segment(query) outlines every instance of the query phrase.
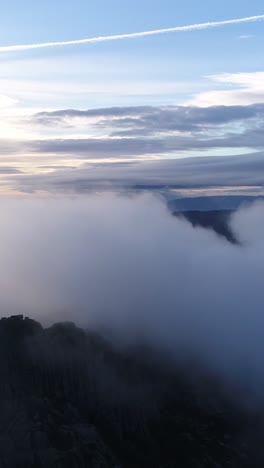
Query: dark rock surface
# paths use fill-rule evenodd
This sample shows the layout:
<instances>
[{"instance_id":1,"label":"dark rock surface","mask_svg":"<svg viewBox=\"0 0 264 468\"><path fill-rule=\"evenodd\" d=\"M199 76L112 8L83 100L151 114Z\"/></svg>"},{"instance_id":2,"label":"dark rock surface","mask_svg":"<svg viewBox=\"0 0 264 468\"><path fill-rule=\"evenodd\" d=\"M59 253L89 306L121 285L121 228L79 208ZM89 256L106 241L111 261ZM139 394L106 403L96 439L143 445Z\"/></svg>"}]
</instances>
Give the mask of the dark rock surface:
<instances>
[{"instance_id":1,"label":"dark rock surface","mask_svg":"<svg viewBox=\"0 0 264 468\"><path fill-rule=\"evenodd\" d=\"M230 210L216 210L214 211L193 211L173 212L174 216L185 219L191 223L193 227L202 227L206 229L210 229L220 236L224 237L228 241L233 244L239 244L239 242L232 230L230 223L231 216L234 212Z\"/></svg>"},{"instance_id":2,"label":"dark rock surface","mask_svg":"<svg viewBox=\"0 0 264 468\"><path fill-rule=\"evenodd\" d=\"M264 460L261 418L241 410L220 393L219 387L212 379L203 375L189 378L181 368L175 369L159 365L150 352L146 354L142 350L118 351L94 333L87 332L70 323L58 324L46 329L35 321L19 316L0 320L0 468L88 468L141 468L174 468L264 467Z\"/></svg>"}]
</instances>

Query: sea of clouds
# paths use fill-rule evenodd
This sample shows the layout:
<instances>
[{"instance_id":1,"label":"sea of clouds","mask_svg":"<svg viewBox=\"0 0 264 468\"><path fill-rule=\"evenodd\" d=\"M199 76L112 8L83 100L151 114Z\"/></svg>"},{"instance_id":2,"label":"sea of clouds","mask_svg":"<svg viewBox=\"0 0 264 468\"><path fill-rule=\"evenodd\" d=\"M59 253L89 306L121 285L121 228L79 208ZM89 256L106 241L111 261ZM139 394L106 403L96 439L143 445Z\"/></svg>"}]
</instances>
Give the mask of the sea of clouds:
<instances>
[{"instance_id":1,"label":"sea of clouds","mask_svg":"<svg viewBox=\"0 0 264 468\"><path fill-rule=\"evenodd\" d=\"M210 230L192 227L187 221L173 217L164 203L158 196L148 195L122 196L106 193L71 197L20 198L2 198L0 202L1 216L0 245L0 310L2 316L22 313L47 324L61 320L71 320L85 327L108 330L123 344L145 343L170 354L173 359L195 359L229 383L259 396L264 395L264 204L243 207L232 216L231 225L241 245L233 245Z\"/></svg>"}]
</instances>

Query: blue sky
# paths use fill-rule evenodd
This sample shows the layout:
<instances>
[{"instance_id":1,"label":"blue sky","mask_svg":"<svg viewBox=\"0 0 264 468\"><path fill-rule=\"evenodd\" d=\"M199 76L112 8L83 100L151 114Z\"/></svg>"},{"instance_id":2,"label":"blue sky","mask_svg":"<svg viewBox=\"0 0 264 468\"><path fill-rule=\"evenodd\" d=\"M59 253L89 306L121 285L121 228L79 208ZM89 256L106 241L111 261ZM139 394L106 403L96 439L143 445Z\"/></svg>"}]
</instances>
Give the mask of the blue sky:
<instances>
[{"instance_id":1,"label":"blue sky","mask_svg":"<svg viewBox=\"0 0 264 468\"><path fill-rule=\"evenodd\" d=\"M120 0L99 0L95 2L83 0L67 1L63 0L39 2L28 0L23 1L17 0L11 0L1 5L1 42L7 43L16 41L43 41L57 39L63 39L72 35L78 37L123 32L172 26L178 24L185 24L201 22L217 19L217 20L262 14L263 6L261 0L255 0L248 2L241 0L235 0L218 2L189 0L182 2L175 0L135 0L131 2L124 2ZM221 35L220 30L216 35Z\"/></svg>"},{"instance_id":2,"label":"blue sky","mask_svg":"<svg viewBox=\"0 0 264 468\"><path fill-rule=\"evenodd\" d=\"M251 135L260 133L263 115L257 106L264 104L264 76L263 55L264 21L258 21L207 29L99 43L0 53L0 158L5 173L10 168L24 174L50 173L55 168L80 167L80 165L97 162L98 158L112 162L143 159L167 159L194 156L234 155L262 151L261 141L257 146L249 141ZM99 0L95 2L61 0L44 2L12 0L1 5L0 46L75 40L92 37L122 34L214 21L219 21L264 14L264 8L259 0L249 2L235 0L218 2L189 0L183 2L146 0L127 2L119 0ZM212 126L204 115L197 131L198 114L192 111L193 107L207 109L208 116L212 115L211 108L221 106L238 107L232 111L237 114L231 120L227 110L218 109L212 118ZM98 116L77 113L94 109L107 109L120 106L123 115L112 112L110 119L104 111ZM186 108L191 108L187 128L182 129L178 123L182 119L186 122ZM240 117L247 106L254 106L254 112L244 119ZM63 140L63 151L55 142L53 150L42 150L58 139ZM153 106L151 111L130 111L138 106ZM117 144L117 152L107 150L106 141ZM95 150L91 142L103 145L103 150ZM74 109L76 114L66 115L65 110ZM49 112L48 117L37 117L42 112ZM234 138L243 134L240 145ZM60 118L52 113L61 111ZM82 148L87 140L87 152ZM226 138L226 145L219 140ZM71 140L78 143L75 148ZM36 165L35 153L39 157ZM137 148L141 143L142 151ZM167 112L168 106L174 106Z\"/></svg>"}]
</instances>

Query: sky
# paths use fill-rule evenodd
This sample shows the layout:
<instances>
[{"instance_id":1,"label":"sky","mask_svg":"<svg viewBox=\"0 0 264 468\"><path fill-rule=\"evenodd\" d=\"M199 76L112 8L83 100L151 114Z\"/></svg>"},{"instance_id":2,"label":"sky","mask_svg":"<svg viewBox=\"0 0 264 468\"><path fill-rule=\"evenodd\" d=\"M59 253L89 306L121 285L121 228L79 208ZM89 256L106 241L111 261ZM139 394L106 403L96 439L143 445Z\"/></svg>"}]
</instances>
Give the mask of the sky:
<instances>
[{"instance_id":1,"label":"sky","mask_svg":"<svg viewBox=\"0 0 264 468\"><path fill-rule=\"evenodd\" d=\"M264 15L263 0L224 0L220 2L189 0L99 0L95 1L79 0L10 0L0 5L0 205L1 211L0 252L0 304L4 314L17 312L63 314L74 311L76 320L89 308L89 317L112 325L117 331L130 330L136 339L139 331L151 333L149 339L174 346L176 329L184 350L191 343L191 350L224 373L228 362L230 379L248 366L256 376L253 386L264 379L262 362L257 358L263 355L263 204L238 213L232 220L233 231L241 236L241 247L231 245L208 230L194 229L185 222L172 217L155 191L169 191L172 197L220 194L264 194L264 63L263 58L264 16L257 21L232 22L213 27L212 23ZM186 30L67 45L38 46L42 44L137 33L186 26ZM156 193L122 197L113 192L140 190Z\"/></svg>"},{"instance_id":2,"label":"sky","mask_svg":"<svg viewBox=\"0 0 264 468\"><path fill-rule=\"evenodd\" d=\"M213 27L100 42L38 48L23 50L4 50L9 46L73 41L82 39L133 33L264 15L264 9L261 1L224 0L218 3L206 1L146 0L126 2L119 0L99 0L95 2L62 0L41 2L12 0L1 5L0 54L0 192L30 192L50 190L83 190L98 182L116 186L137 184L140 178L142 184L151 185L153 178L161 184L179 184L179 165L182 158L191 158L194 164L204 168L203 157L222 158L226 174L235 159L244 168L252 154L252 170L247 180L235 180L236 185L263 186L264 180L260 174L263 157L264 138L262 129L264 112L263 19ZM194 165L190 164L180 185L191 186ZM204 170L201 186L205 185L210 174Z\"/></svg>"}]
</instances>

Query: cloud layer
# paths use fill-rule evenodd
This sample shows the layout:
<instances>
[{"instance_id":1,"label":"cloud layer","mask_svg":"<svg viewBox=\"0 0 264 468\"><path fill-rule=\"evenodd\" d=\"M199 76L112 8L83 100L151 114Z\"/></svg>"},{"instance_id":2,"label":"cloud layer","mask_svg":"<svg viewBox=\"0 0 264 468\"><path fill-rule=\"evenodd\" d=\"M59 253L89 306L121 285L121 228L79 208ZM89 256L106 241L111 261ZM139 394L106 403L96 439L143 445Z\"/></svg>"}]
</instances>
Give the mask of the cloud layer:
<instances>
[{"instance_id":1,"label":"cloud layer","mask_svg":"<svg viewBox=\"0 0 264 468\"><path fill-rule=\"evenodd\" d=\"M262 361L263 351L263 329L264 223L264 206L260 205L236 213L231 226L242 242L243 247L232 246L212 232L201 229L193 229L187 222L173 218L160 200L152 197L120 197L105 195L68 199L50 198L42 200L1 200L0 285L0 305L3 314L24 313L50 321L60 319L72 319L90 327L110 329L118 339L126 343L146 342L171 353L174 358L190 359L194 357L233 385L247 387L254 393L260 393L259 382L263 383L264 375Z\"/></svg>"},{"instance_id":2,"label":"cloud layer","mask_svg":"<svg viewBox=\"0 0 264 468\"><path fill-rule=\"evenodd\" d=\"M78 168L63 168L44 174L29 175L23 174L9 178L9 183L14 189L30 193L39 191L72 193L85 192L93 190L133 190L137 189L146 190L177 189L180 195L182 190L220 188L231 187L241 189L253 190L257 189L263 194L264 182L264 153L256 153L241 156L207 157L200 157L177 159L164 159L148 161L102 162L90 164L84 164Z\"/></svg>"},{"instance_id":3,"label":"cloud layer","mask_svg":"<svg viewBox=\"0 0 264 468\"><path fill-rule=\"evenodd\" d=\"M156 134L173 131L184 132L205 132L221 126L236 122L242 122L255 119L263 120L264 114L264 103L247 106L225 106L221 105L204 108L189 106L162 106L158 107L150 106L121 107L81 110L68 109L51 112L43 112L35 114L32 118L32 124L49 126L49 125L81 126L81 123L87 123L102 129L112 128L114 136L140 135Z\"/></svg>"},{"instance_id":4,"label":"cloud layer","mask_svg":"<svg viewBox=\"0 0 264 468\"><path fill-rule=\"evenodd\" d=\"M247 106L264 102L264 74L261 70L256 72L246 73L226 73L218 75L214 75L209 77L216 85L221 85L223 89L212 90L199 93L192 98L187 100L186 104L201 107L216 106L220 103L227 106L237 106L235 105Z\"/></svg>"},{"instance_id":5,"label":"cloud layer","mask_svg":"<svg viewBox=\"0 0 264 468\"><path fill-rule=\"evenodd\" d=\"M56 167L80 166L84 162L102 160L123 161L130 162L137 159L160 159L206 154L210 155L221 154L233 154L260 151L264 149L263 124L264 104L260 103L248 106L213 106L205 108L190 106L135 106L102 108L82 110L76 109L65 109L49 112L40 112L31 116L12 118L11 123L16 133L16 138L8 138L8 132L5 138L0 139L0 151L3 161L6 157L10 165L13 160L21 161L21 168L16 164L16 168L34 173L42 172L39 168L51 166L51 160ZM5 120L2 132L7 132ZM23 128L25 133L24 139L20 137Z\"/></svg>"},{"instance_id":6,"label":"cloud layer","mask_svg":"<svg viewBox=\"0 0 264 468\"><path fill-rule=\"evenodd\" d=\"M97 182L100 188L106 185L123 187L137 185L165 185L190 187L190 181L194 180L195 187L199 182L196 171L199 171L201 187L205 185L206 176L208 176L207 186L215 185L218 178L222 184L224 170L228 185L263 185L262 164L264 145L263 121L264 115L264 105L262 101L249 105L213 105L206 107L191 105L176 105L107 107L81 110L72 108L38 112L25 116L11 115L2 118L0 145L1 164L0 169L1 174L0 183L9 190L12 186L26 191L37 190L70 188L75 190L88 189ZM252 80L252 74L232 75L233 83L244 83L245 89L241 89L241 94L245 93ZM262 74L255 74L255 92L262 82ZM241 162L241 167L236 172L227 172L228 167ZM198 157L197 161L191 159L190 164L176 161L186 157ZM217 79L224 83L229 83L231 76L221 75ZM215 157L210 163L200 159L202 155ZM208 174L209 165L217 170L217 174ZM229 160L215 158L223 155L233 157ZM249 154L239 160L234 155ZM244 169L246 164L248 172L247 179ZM11 178L12 174L18 174L17 178ZM188 168L184 175L182 167ZM244 175L239 182L242 170ZM204 99L202 94L196 98ZM217 100L224 100L220 95Z\"/></svg>"}]
</instances>

